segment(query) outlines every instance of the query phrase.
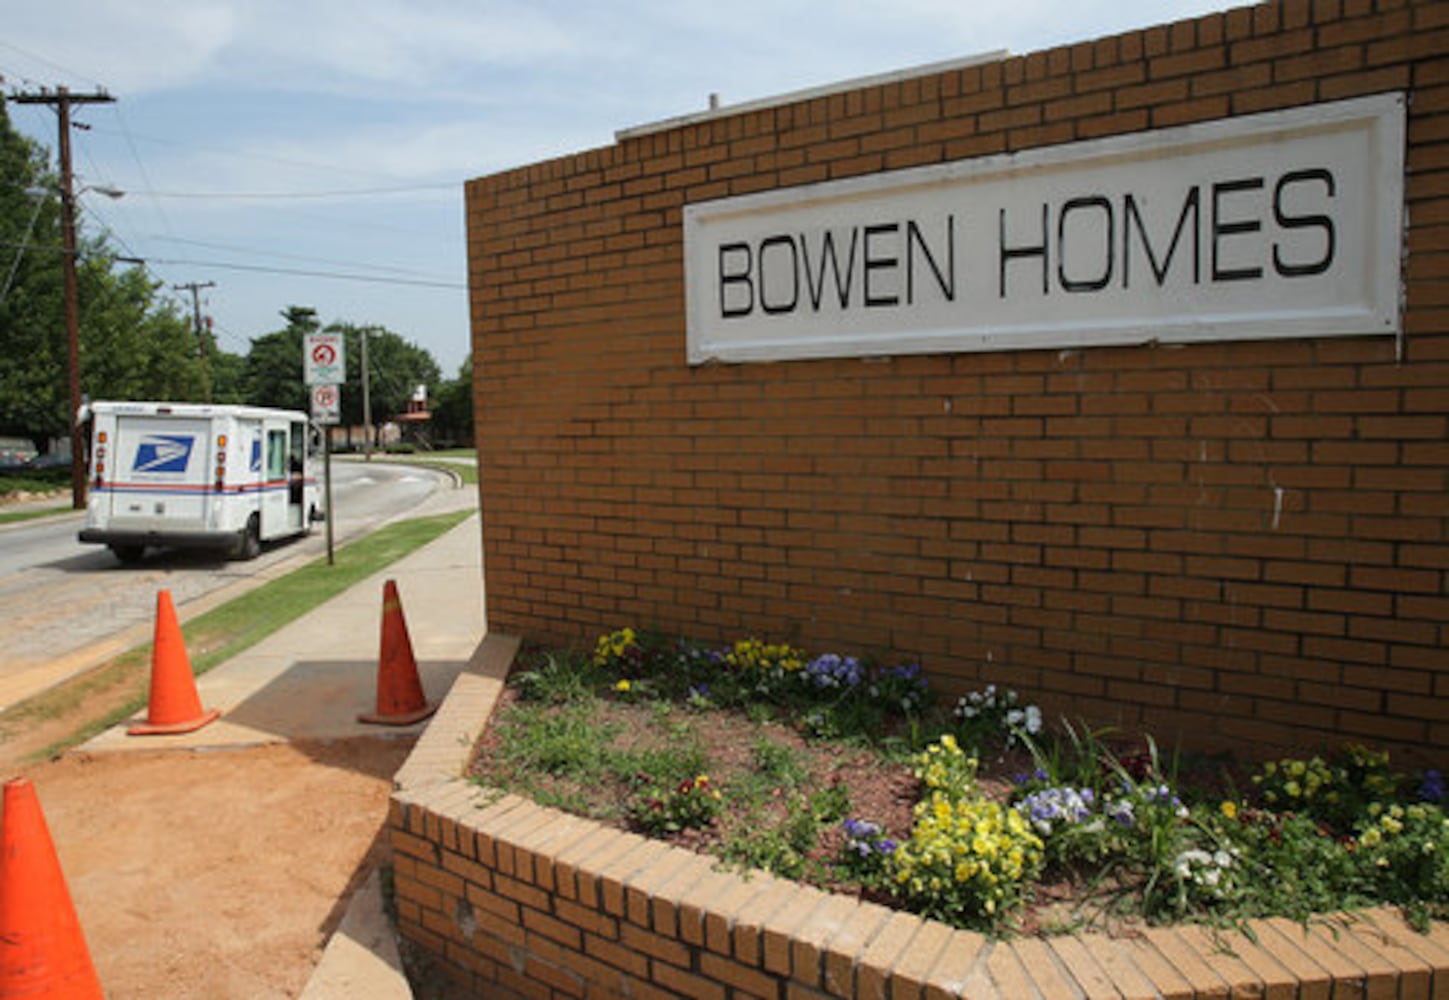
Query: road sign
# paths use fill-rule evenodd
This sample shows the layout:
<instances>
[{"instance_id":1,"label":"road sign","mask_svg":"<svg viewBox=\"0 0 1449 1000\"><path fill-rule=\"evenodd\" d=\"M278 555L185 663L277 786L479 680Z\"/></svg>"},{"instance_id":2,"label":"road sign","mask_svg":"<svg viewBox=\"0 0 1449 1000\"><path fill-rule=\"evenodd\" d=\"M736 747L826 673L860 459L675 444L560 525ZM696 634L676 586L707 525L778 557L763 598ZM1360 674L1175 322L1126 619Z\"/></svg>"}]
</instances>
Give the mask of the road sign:
<instances>
[{"instance_id":1,"label":"road sign","mask_svg":"<svg viewBox=\"0 0 1449 1000\"><path fill-rule=\"evenodd\" d=\"M340 385L346 381L343 337L342 333L313 333L304 336L304 383L309 386L328 385Z\"/></svg>"},{"instance_id":2,"label":"road sign","mask_svg":"<svg viewBox=\"0 0 1449 1000\"><path fill-rule=\"evenodd\" d=\"M340 421L340 388L335 385L314 385L311 390L311 416L316 423L324 425L337 425Z\"/></svg>"}]
</instances>

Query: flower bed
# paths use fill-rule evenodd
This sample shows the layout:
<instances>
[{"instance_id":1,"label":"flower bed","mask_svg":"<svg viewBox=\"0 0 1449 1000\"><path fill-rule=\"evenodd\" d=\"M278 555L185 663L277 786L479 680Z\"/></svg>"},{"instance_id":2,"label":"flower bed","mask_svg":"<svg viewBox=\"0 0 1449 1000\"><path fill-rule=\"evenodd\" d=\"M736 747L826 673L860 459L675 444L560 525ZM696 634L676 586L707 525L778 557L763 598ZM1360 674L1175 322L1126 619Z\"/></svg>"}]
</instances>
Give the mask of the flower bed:
<instances>
[{"instance_id":1,"label":"flower bed","mask_svg":"<svg viewBox=\"0 0 1449 1000\"><path fill-rule=\"evenodd\" d=\"M398 773L389 822L400 933L468 990L503 997L550 995L678 995L720 997L744 992L798 997L1158 995L1192 999L1231 996L1437 996L1449 981L1449 925L1435 921L1426 935L1413 933L1394 912L1380 910L1300 924L1279 919L1251 921L1245 932L1199 930L1192 925L1153 927L1123 939L1088 932L1046 938L994 939L756 873L744 877L718 871L706 858L473 785L460 777L508 675L518 641L490 634L427 728L407 763Z\"/></svg>"},{"instance_id":2,"label":"flower bed","mask_svg":"<svg viewBox=\"0 0 1449 1000\"><path fill-rule=\"evenodd\" d=\"M880 900L958 927L993 933L1042 929L1045 912L1055 930L1126 920L1232 922L1265 915L1305 919L1314 913L1385 903L1397 905L1420 927L1449 907L1449 820L1442 809L1443 780L1436 772L1398 774L1385 755L1350 746L1334 757L1270 762L1255 772L1232 764L1164 760L1151 741L1127 747L1077 726L1047 732L1039 710L996 688L969 694L944 712L914 664L878 665L833 653L812 657L790 646L747 639L717 651L622 630L600 637L591 658L541 654L515 678L522 694L567 719L567 704L598 698L653 707L623 728L643 727L651 713L665 723L671 705L698 712L721 708L760 715L765 705L807 741L872 741L882 768L909 768L921 790L913 809L887 816L856 813L840 778L785 798L789 808L766 824L757 789L773 779L765 766L722 778L702 748L686 741L619 759L614 773L586 769L554 802L623 827L717 854L737 864ZM748 831L748 847L711 833L733 809ZM601 730L572 735L575 747L607 751L612 736ZM489 786L537 789L495 766L482 772ZM982 759L1016 768L1009 782L983 780ZM543 753L542 773L578 766L555 748ZM509 760L507 747L489 757Z\"/></svg>"}]
</instances>

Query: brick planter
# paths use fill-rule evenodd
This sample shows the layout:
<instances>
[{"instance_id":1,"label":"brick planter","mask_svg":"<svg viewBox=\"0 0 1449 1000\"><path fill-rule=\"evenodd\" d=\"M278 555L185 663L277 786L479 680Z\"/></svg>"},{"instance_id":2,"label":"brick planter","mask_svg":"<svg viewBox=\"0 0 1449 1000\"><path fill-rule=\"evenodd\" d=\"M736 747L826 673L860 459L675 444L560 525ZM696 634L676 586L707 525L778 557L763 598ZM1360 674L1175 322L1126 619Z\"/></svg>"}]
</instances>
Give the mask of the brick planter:
<instances>
[{"instance_id":1,"label":"brick planter","mask_svg":"<svg viewBox=\"0 0 1449 1000\"><path fill-rule=\"evenodd\" d=\"M1387 909L1306 928L1287 920L1254 921L1252 937L1189 927L1153 929L1129 940L1096 935L1001 941L758 873L747 878L715 870L711 859L472 785L461 776L505 680L518 640L488 636L396 777L389 818L400 932L479 997L758 997L797 1000L820 997L906 998L1233 998L1439 1000L1449 997L1449 926L1437 923L1426 937L1415 932Z\"/></svg>"}]
</instances>

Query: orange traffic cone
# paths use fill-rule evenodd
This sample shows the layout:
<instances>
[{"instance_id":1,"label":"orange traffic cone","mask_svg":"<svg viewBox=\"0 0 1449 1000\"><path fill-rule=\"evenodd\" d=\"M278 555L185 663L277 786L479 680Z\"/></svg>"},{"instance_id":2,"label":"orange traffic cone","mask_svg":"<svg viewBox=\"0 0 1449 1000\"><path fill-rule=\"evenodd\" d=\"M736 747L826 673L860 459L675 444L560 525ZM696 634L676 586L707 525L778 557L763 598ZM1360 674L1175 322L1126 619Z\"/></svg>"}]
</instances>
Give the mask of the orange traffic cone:
<instances>
[{"instance_id":1,"label":"orange traffic cone","mask_svg":"<svg viewBox=\"0 0 1449 1000\"><path fill-rule=\"evenodd\" d=\"M419 678L415 659L395 582L390 580L385 583L377 691L376 712L359 714L359 722L403 726L418 722L434 713L438 706L426 701Z\"/></svg>"},{"instance_id":2,"label":"orange traffic cone","mask_svg":"<svg viewBox=\"0 0 1449 1000\"><path fill-rule=\"evenodd\" d=\"M194 677L169 591L161 589L158 593L157 615L154 636L148 715L146 722L133 724L126 732L131 735L181 734L199 729L218 718L221 714L219 709L203 710L196 689Z\"/></svg>"},{"instance_id":3,"label":"orange traffic cone","mask_svg":"<svg viewBox=\"0 0 1449 1000\"><path fill-rule=\"evenodd\" d=\"M24 778L6 782L3 793L3 816L0 820L0 997L45 997L60 1000L103 1000L103 994L32 783Z\"/></svg>"}]
</instances>

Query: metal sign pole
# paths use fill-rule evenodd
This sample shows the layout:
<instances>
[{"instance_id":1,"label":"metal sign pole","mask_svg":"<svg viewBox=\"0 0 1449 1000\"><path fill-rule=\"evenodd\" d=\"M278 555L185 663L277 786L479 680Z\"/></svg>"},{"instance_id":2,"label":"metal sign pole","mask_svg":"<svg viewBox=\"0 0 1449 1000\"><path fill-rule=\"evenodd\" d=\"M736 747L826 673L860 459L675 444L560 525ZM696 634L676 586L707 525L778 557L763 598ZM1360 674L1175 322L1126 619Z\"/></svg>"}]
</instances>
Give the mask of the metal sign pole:
<instances>
[{"instance_id":1,"label":"metal sign pole","mask_svg":"<svg viewBox=\"0 0 1449 1000\"><path fill-rule=\"evenodd\" d=\"M330 454L330 425L323 425L324 481L326 512L325 510L326 529L327 559L329 566L334 565L334 512L332 496L332 484Z\"/></svg>"}]
</instances>

